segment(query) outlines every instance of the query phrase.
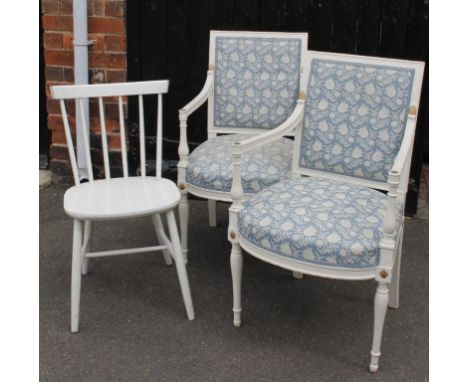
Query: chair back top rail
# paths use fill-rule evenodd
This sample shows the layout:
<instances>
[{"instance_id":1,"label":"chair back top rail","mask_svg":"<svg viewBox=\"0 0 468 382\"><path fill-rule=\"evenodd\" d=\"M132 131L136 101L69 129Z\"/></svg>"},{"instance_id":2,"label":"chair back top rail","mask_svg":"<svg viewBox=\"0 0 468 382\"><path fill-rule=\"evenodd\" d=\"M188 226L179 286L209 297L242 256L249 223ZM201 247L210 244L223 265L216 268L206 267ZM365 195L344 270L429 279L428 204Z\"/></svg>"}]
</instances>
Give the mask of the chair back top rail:
<instances>
[{"instance_id":1,"label":"chair back top rail","mask_svg":"<svg viewBox=\"0 0 468 382\"><path fill-rule=\"evenodd\" d=\"M104 97L118 97L118 114L123 177L129 177L127 158L125 116L123 102L123 96L138 96L140 144L140 159L141 175L146 177L146 157L143 95L158 95L156 134L157 138L156 147L156 177L161 178L162 156L162 94L168 92L169 80L154 81L104 84L52 86L51 91L53 99L59 99L61 108L70 160L75 182L78 186L80 182L73 140L66 110L65 100L76 99L78 107L76 118L82 121L82 134L89 182L93 182L94 178L90 146L88 135L89 128L85 116L83 100L87 98L98 98L99 108L100 129L102 141L103 166L106 180L111 178L107 138Z\"/></svg>"},{"instance_id":2,"label":"chair back top rail","mask_svg":"<svg viewBox=\"0 0 468 382\"><path fill-rule=\"evenodd\" d=\"M160 94L168 92L169 80L158 80L156 81L145 81L122 83L98 84L76 85L70 85L52 86L51 89L52 98L55 99L93 98L102 97L125 96L139 95Z\"/></svg>"}]
</instances>

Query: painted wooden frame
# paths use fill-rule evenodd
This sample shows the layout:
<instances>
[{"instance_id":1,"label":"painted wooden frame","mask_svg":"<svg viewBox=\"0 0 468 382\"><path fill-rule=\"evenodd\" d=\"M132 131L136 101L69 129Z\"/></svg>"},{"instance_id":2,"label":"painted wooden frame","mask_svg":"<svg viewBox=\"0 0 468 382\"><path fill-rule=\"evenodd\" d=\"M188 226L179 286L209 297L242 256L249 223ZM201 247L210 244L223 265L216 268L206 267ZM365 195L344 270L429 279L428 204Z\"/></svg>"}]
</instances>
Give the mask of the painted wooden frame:
<instances>
[{"instance_id":1,"label":"painted wooden frame","mask_svg":"<svg viewBox=\"0 0 468 382\"><path fill-rule=\"evenodd\" d=\"M228 240L232 243L231 260L231 267L233 283L233 300L234 326L241 326L241 282L243 262L242 249L256 258L285 269L291 270L296 278L301 278L303 274L328 278L346 280L359 280L376 279L378 286L375 298L374 327L374 336L371 354L370 370L375 373L378 369L378 364L383 327L387 306L397 308L399 304L399 281L401 250L404 228L404 218L395 236L396 208L396 197L405 199L407 190L416 123L424 70L424 63L420 62L385 59L381 58L309 51L307 56L306 75L301 79L307 84L311 63L315 59L327 58L332 60L401 67L413 69L415 73L407 122L399 151L395 158L386 183L374 182L358 178L301 168L299 164L299 152L302 136L302 120L304 112L304 100L299 100L297 108L289 120L271 131L232 144L233 166L233 180L231 195L233 203L229 210ZM381 253L379 263L376 267L365 269L344 268L321 266L281 256L252 244L239 234L238 223L238 215L241 210L244 197L241 180L240 165L243 153L258 146L267 144L293 131L294 126L298 126L295 132L295 145L293 159L293 178L304 176L314 177L318 176L343 181L348 183L387 191L387 210L383 226L384 235L380 243Z\"/></svg>"}]
</instances>

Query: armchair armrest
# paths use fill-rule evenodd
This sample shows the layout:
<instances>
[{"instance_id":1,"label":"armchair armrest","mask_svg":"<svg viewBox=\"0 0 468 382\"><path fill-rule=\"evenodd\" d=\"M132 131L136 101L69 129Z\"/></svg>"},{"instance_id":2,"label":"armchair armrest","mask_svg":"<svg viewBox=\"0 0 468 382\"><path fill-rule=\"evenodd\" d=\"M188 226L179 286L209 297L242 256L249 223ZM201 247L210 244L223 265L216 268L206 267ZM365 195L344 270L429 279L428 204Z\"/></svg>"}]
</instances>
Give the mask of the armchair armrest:
<instances>
[{"instance_id":1,"label":"armchair armrest","mask_svg":"<svg viewBox=\"0 0 468 382\"><path fill-rule=\"evenodd\" d=\"M231 195L233 202L233 204L229 210L233 213L238 211L240 207L240 202L243 196L243 192L241 180L241 174L240 170L242 154L244 152L266 144L280 138L295 128L302 122L304 107L304 97L300 97L293 112L287 120L277 127L264 133L253 136L239 142L234 142L232 145L232 153L233 177L231 191Z\"/></svg>"},{"instance_id":2,"label":"armchair armrest","mask_svg":"<svg viewBox=\"0 0 468 382\"><path fill-rule=\"evenodd\" d=\"M394 160L392 167L390 171L395 174L401 174L404 168L405 163L408 157L412 152L413 142L413 138L415 133L416 123L416 116L413 114L409 114L407 121L405 132L402 141L399 152L398 151L397 155Z\"/></svg>"},{"instance_id":3,"label":"armchair armrest","mask_svg":"<svg viewBox=\"0 0 468 382\"><path fill-rule=\"evenodd\" d=\"M397 212L396 201L397 197L405 195L407 186L413 144L413 140L415 132L417 111L416 107L412 106L409 112L404 136L399 151L389 172L388 179L387 208L383 224L384 235L380 243L381 254L376 276L376 280L380 282L384 282L388 280L393 268L396 243L395 236L399 227L396 226L397 221L396 216Z\"/></svg>"},{"instance_id":4,"label":"armchair armrest","mask_svg":"<svg viewBox=\"0 0 468 382\"><path fill-rule=\"evenodd\" d=\"M180 170L179 172L178 179L179 186L185 182L185 166L186 168L189 153L189 149L187 141L187 117L201 106L209 97L212 91L214 83L214 69L210 67L207 73L207 77L204 86L198 95L182 108L179 111L180 136L179 141L178 152L180 160L178 166Z\"/></svg>"},{"instance_id":5,"label":"armchair armrest","mask_svg":"<svg viewBox=\"0 0 468 382\"><path fill-rule=\"evenodd\" d=\"M214 71L210 69L207 73L207 77L204 85L200 93L187 104L179 110L179 116L183 115L187 117L200 107L208 98L213 87L214 81Z\"/></svg>"},{"instance_id":6,"label":"armchair armrest","mask_svg":"<svg viewBox=\"0 0 468 382\"><path fill-rule=\"evenodd\" d=\"M232 150L233 154L242 154L242 153L253 149L256 147L267 144L282 137L291 131L302 122L304 107L304 99L299 99L295 108L289 118L277 127L263 133L250 137L238 142L234 142L232 145Z\"/></svg>"}]
</instances>

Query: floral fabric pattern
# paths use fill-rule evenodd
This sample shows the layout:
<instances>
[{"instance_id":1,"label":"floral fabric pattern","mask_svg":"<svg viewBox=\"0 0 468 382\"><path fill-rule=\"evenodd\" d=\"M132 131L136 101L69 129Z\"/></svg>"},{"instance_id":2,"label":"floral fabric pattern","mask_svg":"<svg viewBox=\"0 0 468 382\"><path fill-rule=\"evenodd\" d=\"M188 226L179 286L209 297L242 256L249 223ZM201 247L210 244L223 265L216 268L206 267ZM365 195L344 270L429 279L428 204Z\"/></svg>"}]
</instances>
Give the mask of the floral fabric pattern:
<instances>
[{"instance_id":1,"label":"floral fabric pattern","mask_svg":"<svg viewBox=\"0 0 468 382\"><path fill-rule=\"evenodd\" d=\"M370 268L378 265L380 252L379 243L383 235L383 224L387 203L386 194L365 187L350 185L346 183L318 178L300 178L287 180L274 185L244 202L243 207L239 214L239 232L244 239L257 246L276 254L319 265L349 268ZM403 203L398 199L396 218L396 228L400 225L403 213Z\"/></svg>"},{"instance_id":2,"label":"floral fabric pattern","mask_svg":"<svg viewBox=\"0 0 468 382\"><path fill-rule=\"evenodd\" d=\"M296 104L299 92L299 88L301 57L301 40L292 38L258 38L216 37L215 65L214 126L219 127L269 128L276 127L287 119L292 112Z\"/></svg>"},{"instance_id":3,"label":"floral fabric pattern","mask_svg":"<svg viewBox=\"0 0 468 382\"><path fill-rule=\"evenodd\" d=\"M229 193L231 191L233 170L231 148L232 143L247 138L248 135L231 135L217 136L209 139L194 150L189 156L186 171L186 181L190 184L204 189ZM279 181L286 179L290 176L293 150L293 140L282 138L266 146L261 146L243 154L241 166L242 185L245 193L252 194L256 193Z\"/></svg>"},{"instance_id":4,"label":"floral fabric pattern","mask_svg":"<svg viewBox=\"0 0 468 382\"><path fill-rule=\"evenodd\" d=\"M314 59L311 64L299 162L301 167L357 177L377 181L385 181L398 151L404 134L410 102L414 76L414 69L390 67L348 62Z\"/></svg>"}]
</instances>

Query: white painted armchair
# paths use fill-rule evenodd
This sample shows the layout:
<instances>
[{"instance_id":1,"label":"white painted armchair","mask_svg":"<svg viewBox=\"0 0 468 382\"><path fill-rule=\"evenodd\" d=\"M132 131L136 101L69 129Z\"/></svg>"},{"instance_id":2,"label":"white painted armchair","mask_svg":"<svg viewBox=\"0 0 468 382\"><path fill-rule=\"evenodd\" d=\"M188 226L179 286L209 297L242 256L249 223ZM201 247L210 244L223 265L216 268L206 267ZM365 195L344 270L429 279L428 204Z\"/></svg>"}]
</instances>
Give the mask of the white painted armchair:
<instances>
[{"instance_id":1,"label":"white painted armchair","mask_svg":"<svg viewBox=\"0 0 468 382\"><path fill-rule=\"evenodd\" d=\"M274 130L232 144L233 165L232 204L230 209L228 238L232 245L231 266L233 285L234 326L241 326L241 280L243 263L242 250L266 262L293 271L298 278L303 274L345 280L360 280L375 279L378 284L374 306L374 330L370 366L372 373L378 370L382 334L387 305L396 308L399 304L399 275L404 223L404 205L408 182L414 136L424 68L425 63L340 54L308 52L306 69L307 92L305 102L300 99L296 110L286 123ZM296 128L291 179L279 182L245 201L241 178L242 156L261 145L268 145Z\"/></svg>"},{"instance_id":2,"label":"white painted armchair","mask_svg":"<svg viewBox=\"0 0 468 382\"><path fill-rule=\"evenodd\" d=\"M188 198L189 193L208 200L210 226L216 226L216 201L231 201L232 168L230 147L232 142L276 128L290 116L294 109L301 90L300 83L301 72L305 62L305 53L307 49L307 33L240 32L222 31L212 31L210 35L209 68L205 85L199 94L183 108L179 110L180 132L178 175L178 184L182 197L179 209L182 249L186 260L188 248L188 221L189 217ZM246 154L241 167L245 197L249 197L271 185L290 176L293 141L287 138L277 139L270 147L259 147ZM195 111L208 100L208 140L189 153L187 138L187 119Z\"/></svg>"}]
</instances>

